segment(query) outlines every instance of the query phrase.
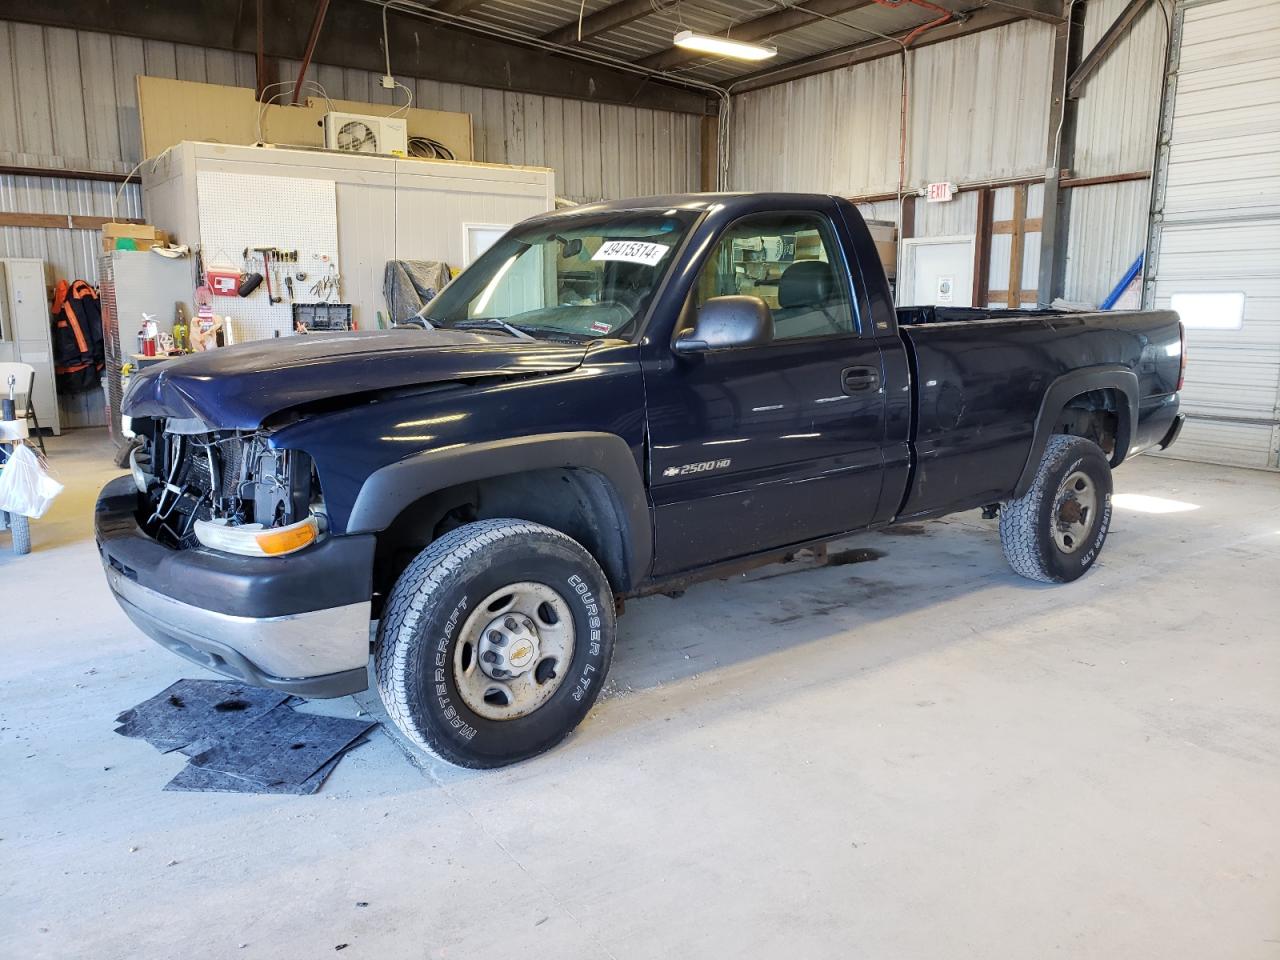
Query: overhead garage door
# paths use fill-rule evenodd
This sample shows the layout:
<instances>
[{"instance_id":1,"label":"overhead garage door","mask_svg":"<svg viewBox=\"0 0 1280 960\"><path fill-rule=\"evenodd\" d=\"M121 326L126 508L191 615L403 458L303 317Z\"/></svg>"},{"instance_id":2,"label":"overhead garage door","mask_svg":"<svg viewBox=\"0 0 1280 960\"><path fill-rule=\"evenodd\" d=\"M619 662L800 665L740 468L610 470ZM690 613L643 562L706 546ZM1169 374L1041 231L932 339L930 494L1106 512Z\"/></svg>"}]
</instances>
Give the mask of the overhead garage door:
<instances>
[{"instance_id":1,"label":"overhead garage door","mask_svg":"<svg viewBox=\"0 0 1280 960\"><path fill-rule=\"evenodd\" d=\"M1164 135L1168 139L1157 174L1148 298L1156 307L1176 306L1186 311L1188 366L1183 405L1189 421L1172 455L1211 462L1277 468L1280 451L1280 0L1207 0L1179 4L1175 12L1174 77L1165 106Z\"/></svg>"}]
</instances>

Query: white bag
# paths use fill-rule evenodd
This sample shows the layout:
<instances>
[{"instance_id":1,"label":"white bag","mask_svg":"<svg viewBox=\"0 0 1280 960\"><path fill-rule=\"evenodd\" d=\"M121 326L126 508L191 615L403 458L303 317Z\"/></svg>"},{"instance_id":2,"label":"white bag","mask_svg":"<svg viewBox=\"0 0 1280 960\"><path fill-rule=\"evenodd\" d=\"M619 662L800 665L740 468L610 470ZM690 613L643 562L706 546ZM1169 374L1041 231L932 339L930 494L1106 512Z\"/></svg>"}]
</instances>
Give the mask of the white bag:
<instances>
[{"instance_id":1,"label":"white bag","mask_svg":"<svg viewBox=\"0 0 1280 960\"><path fill-rule=\"evenodd\" d=\"M8 459L0 467L0 510L37 519L44 514L55 497L63 490L63 486L46 473L32 449L25 444L18 444L12 447Z\"/></svg>"}]
</instances>

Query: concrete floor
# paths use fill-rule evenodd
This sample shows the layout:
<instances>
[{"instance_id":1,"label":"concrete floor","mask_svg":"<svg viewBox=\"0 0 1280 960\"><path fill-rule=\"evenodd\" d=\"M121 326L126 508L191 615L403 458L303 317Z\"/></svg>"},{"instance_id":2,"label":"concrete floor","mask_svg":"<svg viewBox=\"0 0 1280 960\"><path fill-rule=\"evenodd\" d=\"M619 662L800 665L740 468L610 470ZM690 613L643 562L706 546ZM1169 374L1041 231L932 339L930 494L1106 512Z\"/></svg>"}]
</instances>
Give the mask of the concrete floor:
<instances>
[{"instance_id":1,"label":"concrete floor","mask_svg":"<svg viewBox=\"0 0 1280 960\"><path fill-rule=\"evenodd\" d=\"M1079 584L1044 588L1012 576L1001 559L994 525L971 515L852 540L886 554L875 560L796 573L783 566L629 605L607 696L561 749L514 768L481 774L412 763L381 733L347 757L318 796L298 798L160 792L184 760L112 733L112 717L181 677L205 675L145 641L109 599L90 536L91 500L111 470L100 433L76 431L50 445L67 491L34 530L36 553L13 559L0 533L0 863L0 956L29 958L317 957L432 958L876 957L1280 958L1280 477L1148 458L1121 468L1113 532L1098 567ZM319 708L352 716L360 707L349 698Z\"/></svg>"}]
</instances>

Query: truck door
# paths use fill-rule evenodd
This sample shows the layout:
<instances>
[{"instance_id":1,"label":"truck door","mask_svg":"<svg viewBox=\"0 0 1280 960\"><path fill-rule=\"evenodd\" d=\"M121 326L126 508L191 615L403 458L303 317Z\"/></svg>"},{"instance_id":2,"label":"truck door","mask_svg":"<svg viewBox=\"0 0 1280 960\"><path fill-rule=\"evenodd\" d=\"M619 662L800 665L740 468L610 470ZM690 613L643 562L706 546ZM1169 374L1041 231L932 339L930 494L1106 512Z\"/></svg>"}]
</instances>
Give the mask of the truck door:
<instances>
[{"instance_id":1,"label":"truck door","mask_svg":"<svg viewBox=\"0 0 1280 960\"><path fill-rule=\"evenodd\" d=\"M730 224L710 251L690 294L676 336L710 297L744 293L762 298L773 310L774 340L763 345L718 351L646 365L646 387L650 436L650 483L655 515L656 559L654 573L660 575L864 527L871 522L880 496L885 418L884 363L868 322L860 325L841 239L844 226L818 212L752 214Z\"/></svg>"}]
</instances>

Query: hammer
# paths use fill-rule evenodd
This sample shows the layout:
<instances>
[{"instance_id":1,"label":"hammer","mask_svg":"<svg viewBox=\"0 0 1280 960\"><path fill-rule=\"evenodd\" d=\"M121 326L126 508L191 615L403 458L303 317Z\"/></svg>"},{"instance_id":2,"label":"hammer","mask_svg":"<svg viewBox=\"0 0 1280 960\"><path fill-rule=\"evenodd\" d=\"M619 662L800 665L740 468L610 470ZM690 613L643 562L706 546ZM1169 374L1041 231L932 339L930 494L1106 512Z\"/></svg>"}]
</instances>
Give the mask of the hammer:
<instances>
[{"instance_id":1,"label":"hammer","mask_svg":"<svg viewBox=\"0 0 1280 960\"><path fill-rule=\"evenodd\" d=\"M281 303L283 298L274 295L271 284L271 273L270 256L279 252L277 248L273 247L263 247L259 248L253 248L254 251L263 255L264 267L263 273L269 300L270 303L275 304Z\"/></svg>"}]
</instances>

